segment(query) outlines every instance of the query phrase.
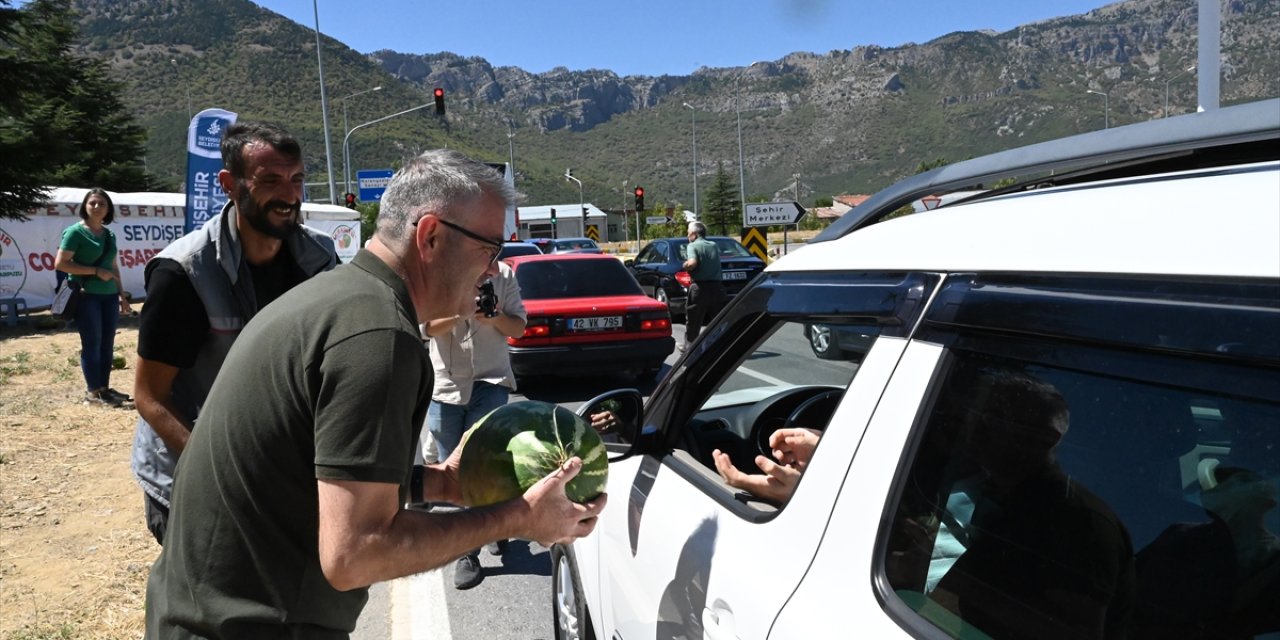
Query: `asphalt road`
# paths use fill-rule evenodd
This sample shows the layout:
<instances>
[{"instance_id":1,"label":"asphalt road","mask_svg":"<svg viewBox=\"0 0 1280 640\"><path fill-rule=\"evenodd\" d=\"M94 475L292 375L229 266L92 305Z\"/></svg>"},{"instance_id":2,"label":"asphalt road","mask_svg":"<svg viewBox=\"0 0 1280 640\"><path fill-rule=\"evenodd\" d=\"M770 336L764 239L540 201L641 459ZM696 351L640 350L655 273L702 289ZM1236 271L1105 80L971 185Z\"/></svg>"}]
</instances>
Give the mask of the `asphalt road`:
<instances>
[{"instance_id":1,"label":"asphalt road","mask_svg":"<svg viewBox=\"0 0 1280 640\"><path fill-rule=\"evenodd\" d=\"M479 555L486 579L478 586L465 592L453 589L453 565L430 572L376 585L370 590L370 599L352 636L353 640L413 640L429 638L433 640L541 640L553 638L551 599L551 564L548 549L534 542L512 541L504 555L495 557L486 550ZM636 380L619 377L592 377L542 380L524 386L511 400L531 399L557 403L574 410L596 395L619 388L638 387L647 399L656 383L637 385ZM683 342L684 325L673 325L678 344ZM666 361L669 367L681 354L677 350Z\"/></svg>"}]
</instances>

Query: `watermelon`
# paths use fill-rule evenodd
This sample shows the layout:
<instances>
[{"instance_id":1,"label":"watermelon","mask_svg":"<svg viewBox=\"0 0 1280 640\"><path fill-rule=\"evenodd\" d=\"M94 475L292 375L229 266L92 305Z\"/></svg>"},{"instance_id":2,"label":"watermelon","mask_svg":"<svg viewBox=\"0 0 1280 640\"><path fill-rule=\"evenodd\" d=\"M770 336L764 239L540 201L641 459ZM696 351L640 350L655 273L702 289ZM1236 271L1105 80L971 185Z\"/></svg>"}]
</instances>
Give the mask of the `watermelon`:
<instances>
[{"instance_id":1,"label":"watermelon","mask_svg":"<svg viewBox=\"0 0 1280 640\"><path fill-rule=\"evenodd\" d=\"M579 474L565 486L568 499L581 503L593 499L605 490L608 470L607 453L600 437L587 421L565 408L551 403L527 400L507 404L489 413L463 435L459 474L464 501L471 506L491 505L518 497L573 456L581 458L583 464Z\"/></svg>"}]
</instances>

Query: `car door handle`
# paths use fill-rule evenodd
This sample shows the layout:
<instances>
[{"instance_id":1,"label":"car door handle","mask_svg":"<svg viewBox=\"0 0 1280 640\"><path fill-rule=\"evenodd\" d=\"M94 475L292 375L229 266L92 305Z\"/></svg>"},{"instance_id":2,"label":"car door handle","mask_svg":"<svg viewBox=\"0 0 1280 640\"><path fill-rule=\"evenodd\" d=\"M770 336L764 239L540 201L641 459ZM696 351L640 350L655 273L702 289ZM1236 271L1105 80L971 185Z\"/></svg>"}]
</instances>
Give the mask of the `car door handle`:
<instances>
[{"instance_id":1,"label":"car door handle","mask_svg":"<svg viewBox=\"0 0 1280 640\"><path fill-rule=\"evenodd\" d=\"M736 627L732 610L721 600L716 600L712 606L704 609L702 613L703 638L707 640L737 640Z\"/></svg>"}]
</instances>

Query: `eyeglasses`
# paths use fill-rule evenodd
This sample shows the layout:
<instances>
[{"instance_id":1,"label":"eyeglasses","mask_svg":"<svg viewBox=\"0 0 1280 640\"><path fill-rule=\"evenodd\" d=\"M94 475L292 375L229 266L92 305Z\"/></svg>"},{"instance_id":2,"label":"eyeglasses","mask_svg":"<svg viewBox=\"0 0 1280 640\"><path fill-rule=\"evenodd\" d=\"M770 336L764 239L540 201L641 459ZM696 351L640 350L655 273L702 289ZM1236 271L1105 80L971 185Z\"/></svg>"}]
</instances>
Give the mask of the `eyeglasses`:
<instances>
[{"instance_id":1,"label":"eyeglasses","mask_svg":"<svg viewBox=\"0 0 1280 640\"><path fill-rule=\"evenodd\" d=\"M491 265L497 262L500 252L504 246L504 241L486 238L459 225L450 222L440 217L436 216L437 221L449 228L454 230L473 240L485 245L490 254L489 263ZM416 227L417 222L413 223Z\"/></svg>"}]
</instances>

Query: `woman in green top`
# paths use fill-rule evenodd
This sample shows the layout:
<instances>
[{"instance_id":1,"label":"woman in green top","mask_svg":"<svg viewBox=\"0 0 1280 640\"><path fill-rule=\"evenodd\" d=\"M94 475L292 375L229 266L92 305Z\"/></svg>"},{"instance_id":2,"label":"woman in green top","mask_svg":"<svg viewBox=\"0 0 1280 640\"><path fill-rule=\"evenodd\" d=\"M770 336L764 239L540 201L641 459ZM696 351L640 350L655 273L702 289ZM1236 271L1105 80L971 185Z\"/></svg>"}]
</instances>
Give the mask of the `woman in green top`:
<instances>
[{"instance_id":1,"label":"woman in green top","mask_svg":"<svg viewBox=\"0 0 1280 640\"><path fill-rule=\"evenodd\" d=\"M81 368L87 384L86 403L120 407L132 400L129 396L111 389L109 383L115 336L119 315L130 311L129 299L123 289L116 259L117 247L114 235L106 226L114 221L114 205L105 190L95 188L88 191L79 209L80 222L67 227L62 234L55 265L56 269L68 274L68 280L79 285L83 291L75 317L81 340Z\"/></svg>"}]
</instances>

